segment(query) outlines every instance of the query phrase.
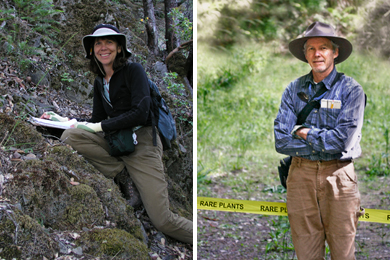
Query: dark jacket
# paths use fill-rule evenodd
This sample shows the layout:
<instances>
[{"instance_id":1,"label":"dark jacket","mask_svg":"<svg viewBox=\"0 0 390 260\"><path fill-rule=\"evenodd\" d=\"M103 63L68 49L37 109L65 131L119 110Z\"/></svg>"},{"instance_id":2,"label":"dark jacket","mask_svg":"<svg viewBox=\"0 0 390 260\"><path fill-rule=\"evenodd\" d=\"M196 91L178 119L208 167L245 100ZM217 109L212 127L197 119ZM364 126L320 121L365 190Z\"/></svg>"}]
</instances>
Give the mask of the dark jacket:
<instances>
[{"instance_id":1,"label":"dark jacket","mask_svg":"<svg viewBox=\"0 0 390 260\"><path fill-rule=\"evenodd\" d=\"M128 128L132 128L136 126L146 126L151 125L151 114L148 112L151 104L150 90L147 76L142 66L137 63L126 63L124 66L116 70L110 80L109 87L109 94L111 103L105 98L103 91L103 78L99 76L96 77L94 84L93 108L92 117L89 121L94 123L101 122L102 128L104 132Z\"/></svg>"}]
</instances>

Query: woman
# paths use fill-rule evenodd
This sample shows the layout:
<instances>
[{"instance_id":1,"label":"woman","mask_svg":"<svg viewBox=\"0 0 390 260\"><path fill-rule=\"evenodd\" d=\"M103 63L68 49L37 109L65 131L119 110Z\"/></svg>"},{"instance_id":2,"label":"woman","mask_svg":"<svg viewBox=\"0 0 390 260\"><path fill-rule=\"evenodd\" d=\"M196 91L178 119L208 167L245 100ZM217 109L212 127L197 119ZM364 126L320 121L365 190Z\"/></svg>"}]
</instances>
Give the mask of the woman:
<instances>
[{"instance_id":1,"label":"woman","mask_svg":"<svg viewBox=\"0 0 390 260\"><path fill-rule=\"evenodd\" d=\"M138 190L144 206L154 226L164 233L183 242L192 243L193 223L189 220L172 213L169 209L168 193L162 160L162 144L157 134L157 146L153 146L153 132L149 110L151 103L148 81L145 71L140 64L126 62L131 55L126 46L126 37L114 26L103 23L94 28L93 33L84 37L82 41L86 56L90 61L90 70L97 74L94 84L94 93L92 118L86 122L77 122L74 127L65 131L61 137L64 142L68 143L108 178L112 178L121 184L121 189L127 199L132 195L127 182L129 173ZM114 157L109 154L109 145L103 133L122 129L133 129L138 143L135 147L135 151L126 156ZM41 117L53 120L68 120L48 111Z\"/></svg>"}]
</instances>

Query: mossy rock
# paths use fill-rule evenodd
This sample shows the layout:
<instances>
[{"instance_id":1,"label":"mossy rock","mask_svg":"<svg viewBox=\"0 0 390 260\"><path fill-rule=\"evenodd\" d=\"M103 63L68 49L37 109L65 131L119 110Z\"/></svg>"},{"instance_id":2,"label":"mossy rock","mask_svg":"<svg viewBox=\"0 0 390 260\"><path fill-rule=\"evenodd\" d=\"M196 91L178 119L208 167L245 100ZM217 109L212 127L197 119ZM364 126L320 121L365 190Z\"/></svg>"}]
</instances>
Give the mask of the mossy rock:
<instances>
[{"instance_id":1,"label":"mossy rock","mask_svg":"<svg viewBox=\"0 0 390 260\"><path fill-rule=\"evenodd\" d=\"M123 230L117 229L96 229L92 231L82 234L79 240L79 245L83 247L83 251L96 257L96 256L109 259L114 256L118 259L135 259L139 260L146 259L150 259L148 253L148 249L145 244L141 242L129 233Z\"/></svg>"},{"instance_id":2,"label":"mossy rock","mask_svg":"<svg viewBox=\"0 0 390 260\"><path fill-rule=\"evenodd\" d=\"M79 229L86 226L94 225L102 225L105 219L103 207L96 193L90 186L83 184L74 186L70 189L70 198L66 208L64 217L63 221L72 225L74 228Z\"/></svg>"},{"instance_id":3,"label":"mossy rock","mask_svg":"<svg viewBox=\"0 0 390 260\"><path fill-rule=\"evenodd\" d=\"M58 244L47 234L43 228L37 221L26 215L14 207L9 205L1 205L0 210L0 259L41 259L44 257L48 259L53 259L57 251L58 253Z\"/></svg>"},{"instance_id":4,"label":"mossy rock","mask_svg":"<svg viewBox=\"0 0 390 260\"><path fill-rule=\"evenodd\" d=\"M56 229L64 230L69 229L78 229L86 226L103 224L104 220L104 212L100 200L95 192L91 187L81 184L77 186L72 186L68 177L63 169L57 163L50 161L42 161L36 160L22 163L19 171L15 175L12 183L13 189L8 191L9 196L17 203L21 204L23 211L32 217L39 220L46 226Z\"/></svg>"},{"instance_id":5,"label":"mossy rock","mask_svg":"<svg viewBox=\"0 0 390 260\"><path fill-rule=\"evenodd\" d=\"M0 113L0 140L5 140L2 142L2 146L9 147L15 147L21 149L25 149L29 148L34 149L41 149L45 147L44 140L41 134L36 131L32 125L21 120L16 120L4 113Z\"/></svg>"},{"instance_id":6,"label":"mossy rock","mask_svg":"<svg viewBox=\"0 0 390 260\"><path fill-rule=\"evenodd\" d=\"M46 159L57 163L66 166L66 170L74 175L75 180L93 188L100 200L103 208L104 208L106 216L106 220L116 223L117 227L126 230L142 241L143 237L139 223L134 216L133 208L126 203L117 186L112 179L107 179L81 156L77 154L74 150L66 146L56 146L47 150L49 154L48 153Z\"/></svg>"},{"instance_id":7,"label":"mossy rock","mask_svg":"<svg viewBox=\"0 0 390 260\"><path fill-rule=\"evenodd\" d=\"M85 158L80 155L74 150L68 146L55 146L48 149L48 153L45 159L48 161L54 161L60 165L64 166L75 174L74 178L80 178L83 176L87 176L93 174L95 175L100 174L93 166L85 160ZM81 176L77 176L78 173Z\"/></svg>"}]
</instances>

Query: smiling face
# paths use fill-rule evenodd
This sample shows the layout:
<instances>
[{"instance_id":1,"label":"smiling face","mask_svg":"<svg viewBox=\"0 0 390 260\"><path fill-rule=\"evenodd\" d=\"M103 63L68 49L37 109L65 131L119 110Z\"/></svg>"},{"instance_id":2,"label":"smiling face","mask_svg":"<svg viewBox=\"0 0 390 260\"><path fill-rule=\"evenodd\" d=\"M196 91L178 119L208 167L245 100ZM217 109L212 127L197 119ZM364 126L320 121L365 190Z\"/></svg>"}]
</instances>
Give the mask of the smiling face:
<instances>
[{"instance_id":1,"label":"smiling face","mask_svg":"<svg viewBox=\"0 0 390 260\"><path fill-rule=\"evenodd\" d=\"M112 69L114 61L118 53L121 53L121 48L118 44L116 40L113 38L96 38L94 45L94 53L96 57L102 64L105 69Z\"/></svg>"},{"instance_id":2,"label":"smiling face","mask_svg":"<svg viewBox=\"0 0 390 260\"><path fill-rule=\"evenodd\" d=\"M333 69L334 65L334 59L338 57L338 49L334 50L332 44L331 40L321 37L316 37L308 39L305 45L305 57L312 69L314 81L319 82L321 81L329 75Z\"/></svg>"}]
</instances>

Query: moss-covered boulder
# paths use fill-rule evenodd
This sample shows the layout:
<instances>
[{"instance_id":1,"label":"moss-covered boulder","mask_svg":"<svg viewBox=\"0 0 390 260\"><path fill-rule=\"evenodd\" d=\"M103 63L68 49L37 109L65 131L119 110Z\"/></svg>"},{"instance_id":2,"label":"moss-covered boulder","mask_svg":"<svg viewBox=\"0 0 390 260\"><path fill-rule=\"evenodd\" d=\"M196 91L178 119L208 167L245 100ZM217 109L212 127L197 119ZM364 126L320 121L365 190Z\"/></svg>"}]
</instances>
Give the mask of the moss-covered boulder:
<instances>
[{"instance_id":1,"label":"moss-covered boulder","mask_svg":"<svg viewBox=\"0 0 390 260\"><path fill-rule=\"evenodd\" d=\"M35 130L33 126L24 122L25 121L20 119L16 119L6 114L0 113L0 143L2 147L8 148L12 147L22 149L37 149L35 150L43 149L45 146L44 139L40 133Z\"/></svg>"},{"instance_id":2,"label":"moss-covered boulder","mask_svg":"<svg viewBox=\"0 0 390 260\"><path fill-rule=\"evenodd\" d=\"M141 242L129 233L123 230L113 228L115 229L95 229L89 232L84 233L79 240L79 244L83 246L83 251L87 253L92 253L96 256L104 257L109 256L114 256L118 259L135 259L139 260L146 259L150 259L148 253L147 247Z\"/></svg>"},{"instance_id":3,"label":"moss-covered boulder","mask_svg":"<svg viewBox=\"0 0 390 260\"><path fill-rule=\"evenodd\" d=\"M15 207L5 202L0 202L0 259L41 259L45 257L48 259L53 259L57 251L58 253L58 245L45 231L38 221L23 213Z\"/></svg>"}]
</instances>

